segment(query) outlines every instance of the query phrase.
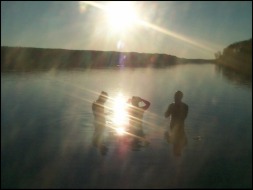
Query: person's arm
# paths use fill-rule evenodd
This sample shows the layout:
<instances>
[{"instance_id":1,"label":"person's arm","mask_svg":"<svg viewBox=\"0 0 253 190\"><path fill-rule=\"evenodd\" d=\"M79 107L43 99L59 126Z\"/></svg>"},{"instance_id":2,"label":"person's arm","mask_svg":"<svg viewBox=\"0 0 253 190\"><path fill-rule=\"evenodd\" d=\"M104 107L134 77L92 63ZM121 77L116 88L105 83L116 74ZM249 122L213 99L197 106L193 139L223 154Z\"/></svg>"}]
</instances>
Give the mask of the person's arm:
<instances>
[{"instance_id":1,"label":"person's arm","mask_svg":"<svg viewBox=\"0 0 253 190\"><path fill-rule=\"evenodd\" d=\"M92 104L92 112L94 117L96 117L96 106L94 101Z\"/></svg>"},{"instance_id":2,"label":"person's arm","mask_svg":"<svg viewBox=\"0 0 253 190\"><path fill-rule=\"evenodd\" d=\"M184 118L185 120L188 115L188 105L185 104L185 113Z\"/></svg>"},{"instance_id":3,"label":"person's arm","mask_svg":"<svg viewBox=\"0 0 253 190\"><path fill-rule=\"evenodd\" d=\"M169 105L167 109L167 110L164 115L165 117L166 118L170 116L171 114L171 105Z\"/></svg>"},{"instance_id":4,"label":"person's arm","mask_svg":"<svg viewBox=\"0 0 253 190\"><path fill-rule=\"evenodd\" d=\"M140 98L140 101L143 101L145 105L142 107L141 108L145 110L147 110L150 106L151 103L148 101L144 99Z\"/></svg>"},{"instance_id":5,"label":"person's arm","mask_svg":"<svg viewBox=\"0 0 253 190\"><path fill-rule=\"evenodd\" d=\"M93 101L92 106L92 111L94 114L95 108L95 103Z\"/></svg>"}]
</instances>

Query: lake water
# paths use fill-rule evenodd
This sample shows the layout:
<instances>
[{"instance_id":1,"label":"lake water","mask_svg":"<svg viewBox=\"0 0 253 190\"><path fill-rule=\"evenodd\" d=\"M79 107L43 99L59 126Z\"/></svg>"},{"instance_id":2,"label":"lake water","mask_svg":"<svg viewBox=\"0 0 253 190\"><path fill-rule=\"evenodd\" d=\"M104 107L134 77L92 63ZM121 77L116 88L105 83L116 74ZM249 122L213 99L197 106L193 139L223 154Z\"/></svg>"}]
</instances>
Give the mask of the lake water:
<instances>
[{"instance_id":1,"label":"lake water","mask_svg":"<svg viewBox=\"0 0 253 190\"><path fill-rule=\"evenodd\" d=\"M58 71L26 73L1 73L1 188L248 188L252 187L252 83L241 79L237 76L222 71L212 64L189 64L160 69L152 69L90 70ZM125 99L134 95L149 100L151 104L144 117L144 131L150 142L150 146L139 151L133 151L123 143L122 137L113 134L109 127L106 132L105 139L109 149L108 155L102 156L91 144L94 129L91 108L91 102L95 101L101 90L107 91L111 99L106 105L110 108L120 92ZM185 123L185 131L188 141L180 157L173 155L173 147L164 140L163 135L168 125L169 120L164 118L164 112L172 101L176 90L181 90L184 94L183 101L189 105L189 113ZM111 121L109 114L107 120Z\"/></svg>"}]
</instances>

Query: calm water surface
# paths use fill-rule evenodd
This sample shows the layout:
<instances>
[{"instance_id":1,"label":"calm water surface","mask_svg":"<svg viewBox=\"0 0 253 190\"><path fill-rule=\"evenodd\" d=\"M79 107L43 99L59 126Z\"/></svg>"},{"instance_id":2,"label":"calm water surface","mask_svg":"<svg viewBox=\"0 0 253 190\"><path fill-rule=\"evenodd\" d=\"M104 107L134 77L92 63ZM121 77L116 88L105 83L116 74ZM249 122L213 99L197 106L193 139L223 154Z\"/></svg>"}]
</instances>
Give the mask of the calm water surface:
<instances>
[{"instance_id":1,"label":"calm water surface","mask_svg":"<svg viewBox=\"0 0 253 190\"><path fill-rule=\"evenodd\" d=\"M162 69L136 69L77 71L55 71L36 73L1 73L1 188L8 188L209 188L252 187L252 83L241 79L234 75L229 75L216 68L213 64L200 65L196 64L188 64ZM150 146L140 151L134 152L122 142L122 138L113 134L110 128L106 131L105 138L110 150L106 156L102 156L92 147L91 142L94 129L91 108L91 104L97 97L101 90L107 91L112 99L106 103L108 107L112 107L113 99L120 93L127 99L134 95L139 96L150 101L151 105L144 117L144 131L150 142ZM176 90L181 90L184 94L183 101L189 105L189 113L185 127L188 143L182 151L181 158L173 155L172 146L163 139L163 134L168 125L168 120L163 117L168 105L173 101L173 97ZM108 123L111 119L108 114Z\"/></svg>"}]
</instances>

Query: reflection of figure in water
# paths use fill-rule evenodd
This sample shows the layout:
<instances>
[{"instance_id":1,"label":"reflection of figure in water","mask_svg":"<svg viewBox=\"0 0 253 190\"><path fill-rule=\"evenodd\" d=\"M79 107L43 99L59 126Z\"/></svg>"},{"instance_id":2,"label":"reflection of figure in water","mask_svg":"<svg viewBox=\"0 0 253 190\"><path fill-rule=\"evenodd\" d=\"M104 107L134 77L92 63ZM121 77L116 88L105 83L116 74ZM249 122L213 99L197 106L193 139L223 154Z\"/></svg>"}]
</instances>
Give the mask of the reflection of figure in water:
<instances>
[{"instance_id":1,"label":"reflection of figure in water","mask_svg":"<svg viewBox=\"0 0 253 190\"><path fill-rule=\"evenodd\" d=\"M129 120L130 126L130 134L131 132L134 136L133 135L133 140L132 142L133 148L138 148L141 146L140 142L145 142L145 145L149 144L146 142L145 137L143 130L142 123L144 111L148 109L150 105L150 102L139 97L133 96L131 100L130 98L127 102L131 104L128 111L129 112L129 116L130 122ZM140 106L139 103L141 103L142 101L145 105L144 106Z\"/></svg>"},{"instance_id":2,"label":"reflection of figure in water","mask_svg":"<svg viewBox=\"0 0 253 190\"><path fill-rule=\"evenodd\" d=\"M92 103L92 109L94 117L94 121L95 129L93 139L93 145L98 148L99 148L102 154L106 154L108 149L104 144L103 139L103 134L105 130L106 122L104 107L104 105L108 98L108 94L106 92L102 91L98 98L95 102Z\"/></svg>"},{"instance_id":3,"label":"reflection of figure in water","mask_svg":"<svg viewBox=\"0 0 253 190\"><path fill-rule=\"evenodd\" d=\"M183 93L181 91L177 91L174 96L174 98L175 102L170 104L168 107L167 111L165 112L165 116L166 118L171 116L170 121L169 131L165 131L165 137L168 142L173 144L173 149L174 153L176 156L180 156L182 150L187 143L187 140L184 129L184 122L187 116L188 112L188 105L181 101L183 97Z\"/></svg>"}]
</instances>

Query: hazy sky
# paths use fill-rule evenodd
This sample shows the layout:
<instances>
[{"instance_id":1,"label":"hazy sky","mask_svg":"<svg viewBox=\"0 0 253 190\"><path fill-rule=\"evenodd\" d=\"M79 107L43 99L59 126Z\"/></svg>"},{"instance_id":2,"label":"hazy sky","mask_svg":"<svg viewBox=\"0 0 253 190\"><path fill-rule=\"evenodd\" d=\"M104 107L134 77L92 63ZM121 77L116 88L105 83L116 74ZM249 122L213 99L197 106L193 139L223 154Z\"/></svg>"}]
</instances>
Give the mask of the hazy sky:
<instances>
[{"instance_id":1,"label":"hazy sky","mask_svg":"<svg viewBox=\"0 0 253 190\"><path fill-rule=\"evenodd\" d=\"M124 4L120 0L117 5L113 5L112 2L102 1L73 1L69 2L61 1L17 1L1 1L1 46L10 46L52 48L85 50L120 51L129 52L152 53L163 53L177 56L183 58L200 58L213 59L216 52L221 51L227 46L232 43L252 38L252 1L205 1L201 2L197 1L193 2L189 1L144 1L136 2L132 1Z\"/></svg>"}]
</instances>

